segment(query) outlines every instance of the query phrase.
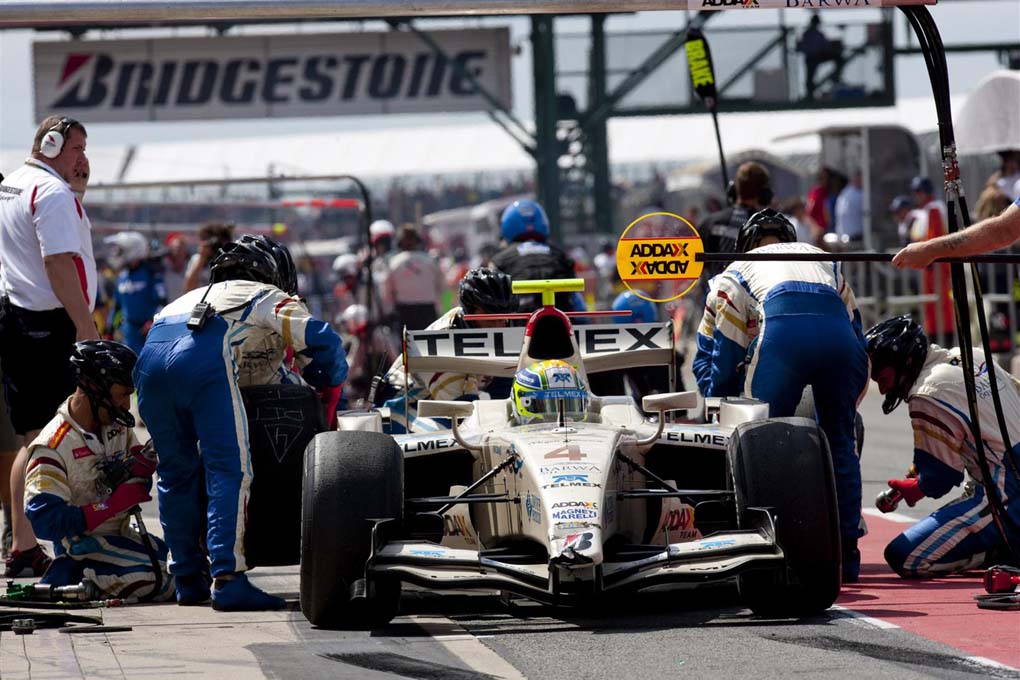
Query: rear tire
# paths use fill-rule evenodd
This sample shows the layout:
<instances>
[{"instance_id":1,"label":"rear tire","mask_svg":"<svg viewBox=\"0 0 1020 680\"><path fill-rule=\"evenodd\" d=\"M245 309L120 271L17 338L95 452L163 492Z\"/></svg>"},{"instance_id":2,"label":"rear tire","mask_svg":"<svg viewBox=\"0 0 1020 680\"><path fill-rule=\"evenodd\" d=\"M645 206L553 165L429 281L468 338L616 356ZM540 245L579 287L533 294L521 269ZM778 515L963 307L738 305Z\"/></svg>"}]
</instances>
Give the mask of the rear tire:
<instances>
[{"instance_id":1,"label":"rear tire","mask_svg":"<svg viewBox=\"0 0 1020 680\"><path fill-rule=\"evenodd\" d=\"M351 602L350 595L352 583L365 577L366 563L370 555L374 519L403 519L403 458L401 450L389 436L372 432L331 432L316 435L305 453L302 504L300 587L301 611L312 624L326 628L369 628L387 624L399 610L400 582L374 579L367 598Z\"/></svg>"},{"instance_id":2,"label":"rear tire","mask_svg":"<svg viewBox=\"0 0 1020 680\"><path fill-rule=\"evenodd\" d=\"M738 527L747 527L747 507L770 507L776 515L777 540L786 557L786 574L778 574L773 570L755 570L744 573L737 579L741 596L755 614L771 616L799 616L819 613L829 608L838 596L840 588L840 539L835 485L829 449L824 434L814 421L802 418L778 418L740 424L731 436L728 451L736 498Z\"/></svg>"}]
</instances>

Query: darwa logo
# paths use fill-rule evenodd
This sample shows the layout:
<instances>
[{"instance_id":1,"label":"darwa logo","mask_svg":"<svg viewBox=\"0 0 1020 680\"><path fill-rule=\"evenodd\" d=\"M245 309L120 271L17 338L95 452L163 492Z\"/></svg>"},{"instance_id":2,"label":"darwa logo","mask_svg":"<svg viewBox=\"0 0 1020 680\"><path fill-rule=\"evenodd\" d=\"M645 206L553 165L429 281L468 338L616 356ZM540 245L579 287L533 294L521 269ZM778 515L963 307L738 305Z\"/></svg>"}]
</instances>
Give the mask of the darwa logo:
<instances>
[{"instance_id":1,"label":"darwa logo","mask_svg":"<svg viewBox=\"0 0 1020 680\"><path fill-rule=\"evenodd\" d=\"M695 258L697 254L704 252L703 244L695 228L683 218L671 213L660 212L644 215L630 224L619 239L616 254L618 273L625 286L641 298L655 302L663 302L679 298L689 292L701 275L703 264Z\"/></svg>"}]
</instances>

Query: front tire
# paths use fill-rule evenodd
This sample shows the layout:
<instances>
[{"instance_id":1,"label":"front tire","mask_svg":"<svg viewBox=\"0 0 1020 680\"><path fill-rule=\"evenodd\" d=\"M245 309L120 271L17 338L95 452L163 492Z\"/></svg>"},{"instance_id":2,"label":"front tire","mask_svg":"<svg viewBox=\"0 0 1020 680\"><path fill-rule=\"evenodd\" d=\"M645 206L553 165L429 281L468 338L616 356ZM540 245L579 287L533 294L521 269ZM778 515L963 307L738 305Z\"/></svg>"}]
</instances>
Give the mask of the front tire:
<instances>
[{"instance_id":1,"label":"front tire","mask_svg":"<svg viewBox=\"0 0 1020 680\"><path fill-rule=\"evenodd\" d=\"M400 585L397 581L373 580L366 598L352 601L349 595L354 582L365 577L365 567L371 551L373 519L403 519L403 458L401 450L389 436L372 432L330 432L316 435L305 452L302 503L300 601L302 612L312 624L326 628L370 628L388 623L399 610Z\"/></svg>"},{"instance_id":2,"label":"front tire","mask_svg":"<svg viewBox=\"0 0 1020 680\"><path fill-rule=\"evenodd\" d=\"M740 424L730 438L728 452L736 497L738 527L747 526L746 510L750 507L770 507L776 514L777 540L785 555L786 573L778 576L774 571L757 570L744 573L738 579L741 596L755 614L771 616L798 616L816 614L829 608L838 596L840 588L840 539L835 485L827 438L815 422L804 418L778 418Z\"/></svg>"}]
</instances>

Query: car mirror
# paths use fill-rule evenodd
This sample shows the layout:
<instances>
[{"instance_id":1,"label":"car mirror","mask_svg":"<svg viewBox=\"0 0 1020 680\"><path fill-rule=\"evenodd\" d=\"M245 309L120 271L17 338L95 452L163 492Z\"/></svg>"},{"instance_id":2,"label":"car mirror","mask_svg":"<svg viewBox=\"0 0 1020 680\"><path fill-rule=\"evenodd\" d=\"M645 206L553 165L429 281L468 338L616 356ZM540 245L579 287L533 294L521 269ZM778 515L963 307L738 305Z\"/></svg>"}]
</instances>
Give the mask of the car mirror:
<instances>
[{"instance_id":1,"label":"car mirror","mask_svg":"<svg viewBox=\"0 0 1020 680\"><path fill-rule=\"evenodd\" d=\"M649 395L642 398L642 407L645 412L660 413L669 411L684 410L698 407L698 396L697 392L689 391L684 392L677 392Z\"/></svg>"},{"instance_id":2,"label":"car mirror","mask_svg":"<svg viewBox=\"0 0 1020 680\"><path fill-rule=\"evenodd\" d=\"M470 417L474 411L474 403L465 401L427 400L420 400L417 405L417 414L419 417L456 419Z\"/></svg>"}]
</instances>

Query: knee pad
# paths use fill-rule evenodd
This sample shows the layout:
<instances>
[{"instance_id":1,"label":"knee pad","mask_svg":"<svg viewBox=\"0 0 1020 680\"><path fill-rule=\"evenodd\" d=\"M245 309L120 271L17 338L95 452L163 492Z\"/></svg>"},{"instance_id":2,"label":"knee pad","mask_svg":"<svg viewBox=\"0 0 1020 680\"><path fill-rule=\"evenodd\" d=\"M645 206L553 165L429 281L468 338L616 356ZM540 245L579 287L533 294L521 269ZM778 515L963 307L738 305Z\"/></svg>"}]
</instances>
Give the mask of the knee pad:
<instances>
[{"instance_id":1,"label":"knee pad","mask_svg":"<svg viewBox=\"0 0 1020 680\"><path fill-rule=\"evenodd\" d=\"M884 557L887 563L893 571L903 578L919 578L918 574L905 568L905 563L915 546L904 534L901 534L888 544L884 551Z\"/></svg>"}]
</instances>

